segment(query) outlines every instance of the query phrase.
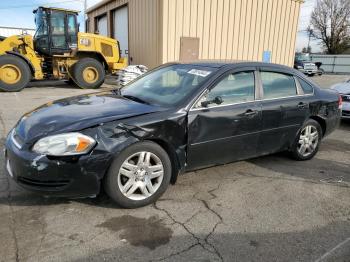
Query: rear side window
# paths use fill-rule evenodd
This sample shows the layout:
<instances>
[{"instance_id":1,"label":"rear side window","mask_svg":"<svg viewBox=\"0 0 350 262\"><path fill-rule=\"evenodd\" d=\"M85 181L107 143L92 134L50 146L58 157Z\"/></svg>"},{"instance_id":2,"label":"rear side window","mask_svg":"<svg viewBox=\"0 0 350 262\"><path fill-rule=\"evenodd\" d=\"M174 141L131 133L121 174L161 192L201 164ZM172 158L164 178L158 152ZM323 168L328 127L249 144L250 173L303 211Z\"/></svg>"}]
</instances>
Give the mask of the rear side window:
<instances>
[{"instance_id":1,"label":"rear side window","mask_svg":"<svg viewBox=\"0 0 350 262\"><path fill-rule=\"evenodd\" d=\"M297 91L294 78L293 76L281 73L271 72L261 72L261 76L264 94L264 99L280 98L283 97L293 96L297 94Z\"/></svg>"},{"instance_id":2,"label":"rear side window","mask_svg":"<svg viewBox=\"0 0 350 262\"><path fill-rule=\"evenodd\" d=\"M298 80L304 92L304 94L312 94L313 92L313 87L308 83L300 78L298 78Z\"/></svg>"}]
</instances>

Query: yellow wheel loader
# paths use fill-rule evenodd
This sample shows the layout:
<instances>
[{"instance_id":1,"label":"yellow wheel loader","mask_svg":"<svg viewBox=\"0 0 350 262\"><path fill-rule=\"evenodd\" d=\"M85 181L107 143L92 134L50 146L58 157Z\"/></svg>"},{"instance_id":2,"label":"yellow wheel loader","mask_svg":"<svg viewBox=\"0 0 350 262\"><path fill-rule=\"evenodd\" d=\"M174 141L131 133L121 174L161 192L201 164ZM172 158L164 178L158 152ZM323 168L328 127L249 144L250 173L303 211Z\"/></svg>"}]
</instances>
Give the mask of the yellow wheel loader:
<instances>
[{"instance_id":1,"label":"yellow wheel loader","mask_svg":"<svg viewBox=\"0 0 350 262\"><path fill-rule=\"evenodd\" d=\"M66 79L82 88L98 88L103 84L106 72L112 73L127 66L127 59L120 56L119 42L114 39L94 34L84 33L78 32L77 11L55 8L40 7L32 12L35 14L36 32L34 36L24 34L7 37L0 37L0 90L5 91L19 91L25 87L31 80L54 79Z\"/></svg>"}]
</instances>

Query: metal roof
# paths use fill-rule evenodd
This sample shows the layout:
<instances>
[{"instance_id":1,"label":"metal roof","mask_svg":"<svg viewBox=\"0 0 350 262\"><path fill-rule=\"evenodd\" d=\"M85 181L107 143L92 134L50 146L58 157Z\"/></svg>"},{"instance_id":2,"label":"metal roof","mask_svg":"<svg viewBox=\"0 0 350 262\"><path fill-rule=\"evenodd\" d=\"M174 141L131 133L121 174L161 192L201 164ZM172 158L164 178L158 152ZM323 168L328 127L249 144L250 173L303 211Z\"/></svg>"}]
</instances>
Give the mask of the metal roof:
<instances>
[{"instance_id":1,"label":"metal roof","mask_svg":"<svg viewBox=\"0 0 350 262\"><path fill-rule=\"evenodd\" d=\"M102 1L92 6L86 10L86 13L89 13L97 9L102 6L111 2L115 0L102 0ZM306 1L304 0L290 0L293 1L303 3ZM142 0L137 0L140 1Z\"/></svg>"},{"instance_id":2,"label":"metal roof","mask_svg":"<svg viewBox=\"0 0 350 262\"><path fill-rule=\"evenodd\" d=\"M80 11L68 9L61 8L51 7L43 6L39 6L37 9L33 10L34 13L40 8L53 10L57 11L61 11L66 12L74 13L78 14Z\"/></svg>"}]
</instances>

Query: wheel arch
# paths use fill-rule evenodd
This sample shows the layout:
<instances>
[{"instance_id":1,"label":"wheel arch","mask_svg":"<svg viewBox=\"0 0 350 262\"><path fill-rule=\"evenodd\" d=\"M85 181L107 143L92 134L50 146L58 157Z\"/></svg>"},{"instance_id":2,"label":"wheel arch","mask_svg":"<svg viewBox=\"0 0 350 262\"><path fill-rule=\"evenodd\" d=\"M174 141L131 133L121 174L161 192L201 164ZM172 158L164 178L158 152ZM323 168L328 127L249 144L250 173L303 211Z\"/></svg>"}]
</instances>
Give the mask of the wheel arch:
<instances>
[{"instance_id":1,"label":"wheel arch","mask_svg":"<svg viewBox=\"0 0 350 262\"><path fill-rule=\"evenodd\" d=\"M149 141L153 142L157 144L166 151L166 152L169 156L172 165L172 169L171 180L170 179L171 184L175 184L176 183L179 172L181 170L179 158L173 146L171 145L167 142L161 139L157 138L151 138L143 141Z\"/></svg>"},{"instance_id":2,"label":"wheel arch","mask_svg":"<svg viewBox=\"0 0 350 262\"><path fill-rule=\"evenodd\" d=\"M83 58L91 58L95 59L100 62L103 66L103 67L107 72L108 70L108 66L107 62L103 56L103 55L97 52L82 51L78 51L76 55L78 57L78 61Z\"/></svg>"},{"instance_id":3,"label":"wheel arch","mask_svg":"<svg viewBox=\"0 0 350 262\"><path fill-rule=\"evenodd\" d=\"M326 121L322 118L318 116L310 116L310 119L314 120L319 123L320 127L321 126L322 131L322 135L323 137L326 133L327 129L326 125Z\"/></svg>"}]
</instances>

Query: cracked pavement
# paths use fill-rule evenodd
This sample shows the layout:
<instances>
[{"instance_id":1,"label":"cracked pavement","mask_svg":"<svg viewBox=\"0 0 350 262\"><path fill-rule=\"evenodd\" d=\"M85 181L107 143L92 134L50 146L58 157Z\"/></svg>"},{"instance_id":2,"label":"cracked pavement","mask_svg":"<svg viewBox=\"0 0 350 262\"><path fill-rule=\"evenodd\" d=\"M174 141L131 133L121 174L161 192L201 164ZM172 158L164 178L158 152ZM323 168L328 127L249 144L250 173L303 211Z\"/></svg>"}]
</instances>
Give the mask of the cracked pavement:
<instances>
[{"instance_id":1,"label":"cracked pavement","mask_svg":"<svg viewBox=\"0 0 350 262\"><path fill-rule=\"evenodd\" d=\"M143 208L132 210L121 209L111 202L104 193L93 199L77 199L47 198L21 189L5 175L3 153L0 158L0 261L222 261L350 261L350 121L342 123L338 130L324 140L319 153L312 161L296 162L283 153L201 170L180 176L175 186L170 186L161 199L154 204ZM91 90L81 90L61 84L54 87L28 88L19 93L0 93L0 147L2 151L5 136L23 113L43 103L66 96L91 92ZM314 79L326 84L339 80L340 76L322 76Z\"/></svg>"}]
</instances>

